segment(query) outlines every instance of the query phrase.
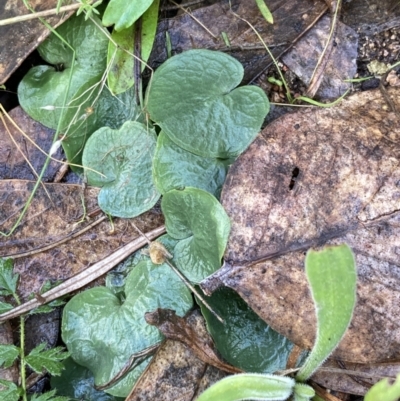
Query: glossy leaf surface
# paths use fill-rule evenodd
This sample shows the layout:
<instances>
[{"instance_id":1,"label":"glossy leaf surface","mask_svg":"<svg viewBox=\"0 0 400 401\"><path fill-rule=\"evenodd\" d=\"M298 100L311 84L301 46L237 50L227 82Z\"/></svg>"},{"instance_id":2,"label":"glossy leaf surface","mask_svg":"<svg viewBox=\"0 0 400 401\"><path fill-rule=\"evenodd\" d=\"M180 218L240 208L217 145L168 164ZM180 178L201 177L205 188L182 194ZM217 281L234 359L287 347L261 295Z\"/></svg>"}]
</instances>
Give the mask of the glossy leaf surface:
<instances>
[{"instance_id":1,"label":"glossy leaf surface","mask_svg":"<svg viewBox=\"0 0 400 401\"><path fill-rule=\"evenodd\" d=\"M220 354L227 362L248 372L259 373L269 373L285 369L286 364L293 345L288 339L273 330L241 299L239 295L229 288L221 288L209 297L207 297L207 301L218 315L224 320L224 324L218 321L212 313L200 303L202 313L206 320L208 329Z\"/></svg>"}]
</instances>

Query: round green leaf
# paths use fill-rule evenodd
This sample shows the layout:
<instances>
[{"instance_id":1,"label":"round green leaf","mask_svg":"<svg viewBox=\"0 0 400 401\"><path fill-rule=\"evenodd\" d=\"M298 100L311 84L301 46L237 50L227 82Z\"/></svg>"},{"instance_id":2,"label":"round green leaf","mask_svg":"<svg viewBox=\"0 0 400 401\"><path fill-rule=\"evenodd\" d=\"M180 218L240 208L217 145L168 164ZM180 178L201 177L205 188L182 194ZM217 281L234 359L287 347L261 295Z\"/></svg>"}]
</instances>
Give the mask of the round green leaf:
<instances>
[{"instance_id":1,"label":"round green leaf","mask_svg":"<svg viewBox=\"0 0 400 401\"><path fill-rule=\"evenodd\" d=\"M226 160L199 156L185 150L175 144L165 133L161 132L158 137L156 151L153 163L153 176L156 187L163 194L172 189L177 189L191 186L205 190L216 196L220 194L227 172L230 163L230 159Z\"/></svg>"},{"instance_id":2,"label":"round green leaf","mask_svg":"<svg viewBox=\"0 0 400 401\"><path fill-rule=\"evenodd\" d=\"M104 13L102 22L104 26L109 26L115 24L115 29L118 31L125 29L131 26L136 20L142 16L145 11L149 8L153 1L154 0L110 0L110 1Z\"/></svg>"},{"instance_id":3,"label":"round green leaf","mask_svg":"<svg viewBox=\"0 0 400 401\"><path fill-rule=\"evenodd\" d=\"M151 169L156 143L156 136L153 130L137 122L128 121L118 130L113 130L107 127L102 128L95 132L88 140L83 153L83 163L89 184L102 187L98 199L99 205L103 211L114 216L129 218L137 216L153 207L160 195L153 184Z\"/></svg>"},{"instance_id":4,"label":"round green leaf","mask_svg":"<svg viewBox=\"0 0 400 401\"><path fill-rule=\"evenodd\" d=\"M37 48L41 55L47 62L58 67L45 65L33 67L23 79L18 87L18 95L21 106L32 118L51 128L56 129L58 125L65 95L68 90L65 114L61 128L66 128L76 112L76 107L82 100L78 101L73 105L69 104L71 100L77 97L78 92L83 88L87 89L95 82L100 80L106 66L106 60L108 40L102 31L90 20L84 21L84 15L73 17L57 28L57 33L64 38L76 52L76 57L73 69L72 79L68 88L73 53L69 47L53 34Z\"/></svg>"},{"instance_id":5,"label":"round green leaf","mask_svg":"<svg viewBox=\"0 0 400 401\"><path fill-rule=\"evenodd\" d=\"M241 81L243 77L243 68L239 62L232 57L223 53L207 50L190 50L169 59L157 69L147 91L147 108L151 117L176 144L193 153L206 157L228 158L237 156L248 147L259 131L262 123L269 110L269 103L267 97L260 88L253 86L236 87Z\"/></svg>"},{"instance_id":6,"label":"round green leaf","mask_svg":"<svg viewBox=\"0 0 400 401\"><path fill-rule=\"evenodd\" d=\"M93 372L96 385L105 384L117 374L129 360L130 356L137 353L162 340L162 336L158 329L147 324L144 318L144 314L157 308L167 308L175 310L178 315L183 316L192 306L192 298L189 291L168 265L153 265L149 260L140 262L127 278L125 289L125 299L123 303L108 289L104 287L93 288L77 295L68 302L63 311L62 328L62 337L75 361ZM126 397L147 364L148 360L141 364L115 385L106 391L112 395Z\"/></svg>"},{"instance_id":7,"label":"round green leaf","mask_svg":"<svg viewBox=\"0 0 400 401\"><path fill-rule=\"evenodd\" d=\"M161 207L165 217L165 223L168 234L172 237L180 240L174 250L173 261L191 282L199 282L217 270L221 265L221 261L228 239L230 228L230 221L224 209L214 196L205 191L195 188L188 187L183 190L172 190L166 193L162 200Z\"/></svg>"},{"instance_id":8,"label":"round green leaf","mask_svg":"<svg viewBox=\"0 0 400 401\"><path fill-rule=\"evenodd\" d=\"M218 350L227 362L248 372L261 373L270 373L284 369L293 345L288 339L271 329L240 297L237 293L228 288L223 288L213 293L211 297L205 298L215 312L224 320L224 325L201 303L202 313L206 320L208 329Z\"/></svg>"}]
</instances>

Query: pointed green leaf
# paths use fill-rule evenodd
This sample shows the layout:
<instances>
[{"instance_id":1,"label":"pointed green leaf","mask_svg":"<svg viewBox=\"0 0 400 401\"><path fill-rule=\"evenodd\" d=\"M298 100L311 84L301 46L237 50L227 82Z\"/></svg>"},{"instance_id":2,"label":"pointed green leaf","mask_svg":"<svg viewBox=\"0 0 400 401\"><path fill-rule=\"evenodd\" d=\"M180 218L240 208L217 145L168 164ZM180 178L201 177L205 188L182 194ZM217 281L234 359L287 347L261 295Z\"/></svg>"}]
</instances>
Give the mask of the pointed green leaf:
<instances>
[{"instance_id":1,"label":"pointed green leaf","mask_svg":"<svg viewBox=\"0 0 400 401\"><path fill-rule=\"evenodd\" d=\"M110 1L104 13L102 23L103 21L103 25L108 26L115 24L115 29L118 31L125 29L131 26L135 21L139 19L150 6L154 0L110 0Z\"/></svg>"},{"instance_id":2,"label":"pointed green leaf","mask_svg":"<svg viewBox=\"0 0 400 401\"><path fill-rule=\"evenodd\" d=\"M69 397L59 396L56 395L56 391L54 390L41 394L33 394L31 399L30 397L30 401L69 401L70 399Z\"/></svg>"},{"instance_id":3,"label":"pointed green leaf","mask_svg":"<svg viewBox=\"0 0 400 401\"><path fill-rule=\"evenodd\" d=\"M190 292L168 265L154 265L148 260L139 263L127 277L125 289L125 300L123 304L108 288L100 287L93 288L77 295L68 302L64 309L62 323L62 337L75 361L93 372L96 385L104 384L111 380L126 364L131 356L162 340L162 336L158 329L147 324L144 318L145 313L160 308L167 308L175 310L182 317L192 306L192 298ZM126 397L148 363L147 359L106 392L116 396Z\"/></svg>"},{"instance_id":4,"label":"pointed green leaf","mask_svg":"<svg viewBox=\"0 0 400 401\"><path fill-rule=\"evenodd\" d=\"M68 357L70 353L62 351L65 349L62 347L58 347L47 350L45 350L46 344L42 343L31 351L27 357L26 355L26 363L37 373L41 373L45 370L53 375L60 375L63 368L62 361Z\"/></svg>"},{"instance_id":5,"label":"pointed green leaf","mask_svg":"<svg viewBox=\"0 0 400 401\"><path fill-rule=\"evenodd\" d=\"M134 33L136 28L132 25L125 29L118 31L114 29L112 35L113 41L109 41L107 64L111 64L108 76L108 85L112 93L117 94L125 91L134 85L134 78L133 74L134 68L134 46L135 40ZM142 63L142 72L144 69L152 49L157 27L159 4L159 0L154 0L152 4L142 16L141 37L141 58L144 63ZM118 46L118 50L113 42L114 41Z\"/></svg>"},{"instance_id":6,"label":"pointed green leaf","mask_svg":"<svg viewBox=\"0 0 400 401\"><path fill-rule=\"evenodd\" d=\"M181 189L187 186L199 188L209 192L215 196L219 197L227 172L230 163L230 159L207 158L193 154L176 145L163 131L158 135L156 152L153 162L153 176L156 187L163 194L172 189Z\"/></svg>"},{"instance_id":7,"label":"pointed green leaf","mask_svg":"<svg viewBox=\"0 0 400 401\"><path fill-rule=\"evenodd\" d=\"M156 145L156 136L153 130L137 122L127 121L118 131L105 127L95 132L87 142L83 155L83 162L88 181L92 185L103 187L98 196L99 207L105 212L116 217L130 218L137 216L150 209L156 203L160 196L153 183L152 176L152 160Z\"/></svg>"},{"instance_id":8,"label":"pointed green leaf","mask_svg":"<svg viewBox=\"0 0 400 401\"><path fill-rule=\"evenodd\" d=\"M217 270L221 265L221 260L226 247L230 229L230 221L224 209L214 196L205 191L195 188L188 187L183 190L171 190L164 195L161 205L165 218L165 223L168 234L172 237L180 240L175 248L173 261L176 265L186 276L190 281L199 282Z\"/></svg>"},{"instance_id":9,"label":"pointed green leaf","mask_svg":"<svg viewBox=\"0 0 400 401\"><path fill-rule=\"evenodd\" d=\"M253 399L269 401L275 401L286 400L291 394L295 383L293 379L287 377L263 374L249 374L245 373L227 377L219 381L210 387L197 398L196 401L235 401Z\"/></svg>"},{"instance_id":10,"label":"pointed green leaf","mask_svg":"<svg viewBox=\"0 0 400 401\"><path fill-rule=\"evenodd\" d=\"M0 379L0 397L2 401L17 401L19 400L21 395L22 395L22 390L18 387L12 382L6 380Z\"/></svg>"},{"instance_id":11,"label":"pointed green leaf","mask_svg":"<svg viewBox=\"0 0 400 401\"><path fill-rule=\"evenodd\" d=\"M315 393L314 389L310 386L306 384L300 383L296 383L294 387L294 393L293 398L294 396L294 401L308 401L312 399L315 395Z\"/></svg>"},{"instance_id":12,"label":"pointed green leaf","mask_svg":"<svg viewBox=\"0 0 400 401\"><path fill-rule=\"evenodd\" d=\"M2 314L12 309L13 309L13 305L10 304L5 302L0 301L0 314ZM0 295L2 293L1 289L0 291ZM4 295L6 295L5 293Z\"/></svg>"},{"instance_id":13,"label":"pointed green leaf","mask_svg":"<svg viewBox=\"0 0 400 401\"><path fill-rule=\"evenodd\" d=\"M399 374L394 382L390 384L389 379L385 378L377 383L369 390L365 396L364 401L397 401L400 397L400 376Z\"/></svg>"},{"instance_id":14,"label":"pointed green leaf","mask_svg":"<svg viewBox=\"0 0 400 401\"><path fill-rule=\"evenodd\" d=\"M147 89L147 109L151 117L174 142L181 147L191 152L204 157L225 158L235 157L248 147L259 131L266 115L269 110L269 103L267 97L260 88L253 86L236 87L243 79L243 66L232 57L223 53L206 50L190 50L171 58L161 65L155 72L152 80Z\"/></svg>"},{"instance_id":15,"label":"pointed green leaf","mask_svg":"<svg viewBox=\"0 0 400 401\"><path fill-rule=\"evenodd\" d=\"M0 295L13 295L16 291L17 284L19 275L13 273L13 268L14 264L12 259L6 259L0 258Z\"/></svg>"},{"instance_id":16,"label":"pointed green leaf","mask_svg":"<svg viewBox=\"0 0 400 401\"><path fill-rule=\"evenodd\" d=\"M11 344L0 344L0 367L7 368L9 368L14 362L19 355L20 349L15 346Z\"/></svg>"},{"instance_id":17,"label":"pointed green leaf","mask_svg":"<svg viewBox=\"0 0 400 401\"><path fill-rule=\"evenodd\" d=\"M317 330L316 341L310 355L296 376L297 381L306 381L312 374L326 359L338 345L350 323L356 301L356 285L357 277L354 256L349 246L345 245L327 247L320 251L308 250L305 263L306 272L315 306L317 317Z\"/></svg>"},{"instance_id":18,"label":"pointed green leaf","mask_svg":"<svg viewBox=\"0 0 400 401\"><path fill-rule=\"evenodd\" d=\"M237 293L228 288L222 288L213 293L211 297L204 297L212 308L225 322L221 323L203 304L199 303L209 331L219 352L227 362L248 372L259 373L270 373L280 370L285 369L287 361L293 345L288 339L271 329L242 299Z\"/></svg>"}]
</instances>

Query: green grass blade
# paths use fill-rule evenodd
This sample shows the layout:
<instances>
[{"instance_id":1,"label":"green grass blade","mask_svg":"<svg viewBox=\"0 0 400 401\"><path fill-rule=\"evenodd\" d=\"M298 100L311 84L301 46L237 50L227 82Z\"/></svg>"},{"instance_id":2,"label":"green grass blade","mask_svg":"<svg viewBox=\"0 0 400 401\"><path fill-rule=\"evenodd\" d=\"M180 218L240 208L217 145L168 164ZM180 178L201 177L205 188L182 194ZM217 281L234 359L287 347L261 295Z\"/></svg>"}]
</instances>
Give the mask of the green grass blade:
<instances>
[{"instance_id":1,"label":"green grass blade","mask_svg":"<svg viewBox=\"0 0 400 401\"><path fill-rule=\"evenodd\" d=\"M265 0L255 0L258 7L261 13L267 22L273 24L273 18L272 14L266 5L264 1Z\"/></svg>"}]
</instances>

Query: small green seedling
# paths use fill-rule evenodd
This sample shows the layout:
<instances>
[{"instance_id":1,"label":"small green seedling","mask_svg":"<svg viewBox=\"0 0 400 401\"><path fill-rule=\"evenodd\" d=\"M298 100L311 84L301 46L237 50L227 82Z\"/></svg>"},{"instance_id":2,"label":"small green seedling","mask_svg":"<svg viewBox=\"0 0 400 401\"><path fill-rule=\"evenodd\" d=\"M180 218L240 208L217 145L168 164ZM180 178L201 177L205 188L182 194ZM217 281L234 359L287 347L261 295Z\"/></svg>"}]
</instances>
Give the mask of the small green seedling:
<instances>
[{"instance_id":1,"label":"small green seedling","mask_svg":"<svg viewBox=\"0 0 400 401\"><path fill-rule=\"evenodd\" d=\"M201 394L197 401L235 401L253 399L268 401L277 400L287 400L291 395L294 401L309 401L315 394L314 390L305 383L333 351L341 340L350 323L356 301L356 268L353 253L347 245L325 247L322 251L310 250L307 254L305 262L305 268L315 306L317 318L317 338L313 349L305 363L300 369L295 379L273 375L244 373L226 378L218 382Z\"/></svg>"}]
</instances>

